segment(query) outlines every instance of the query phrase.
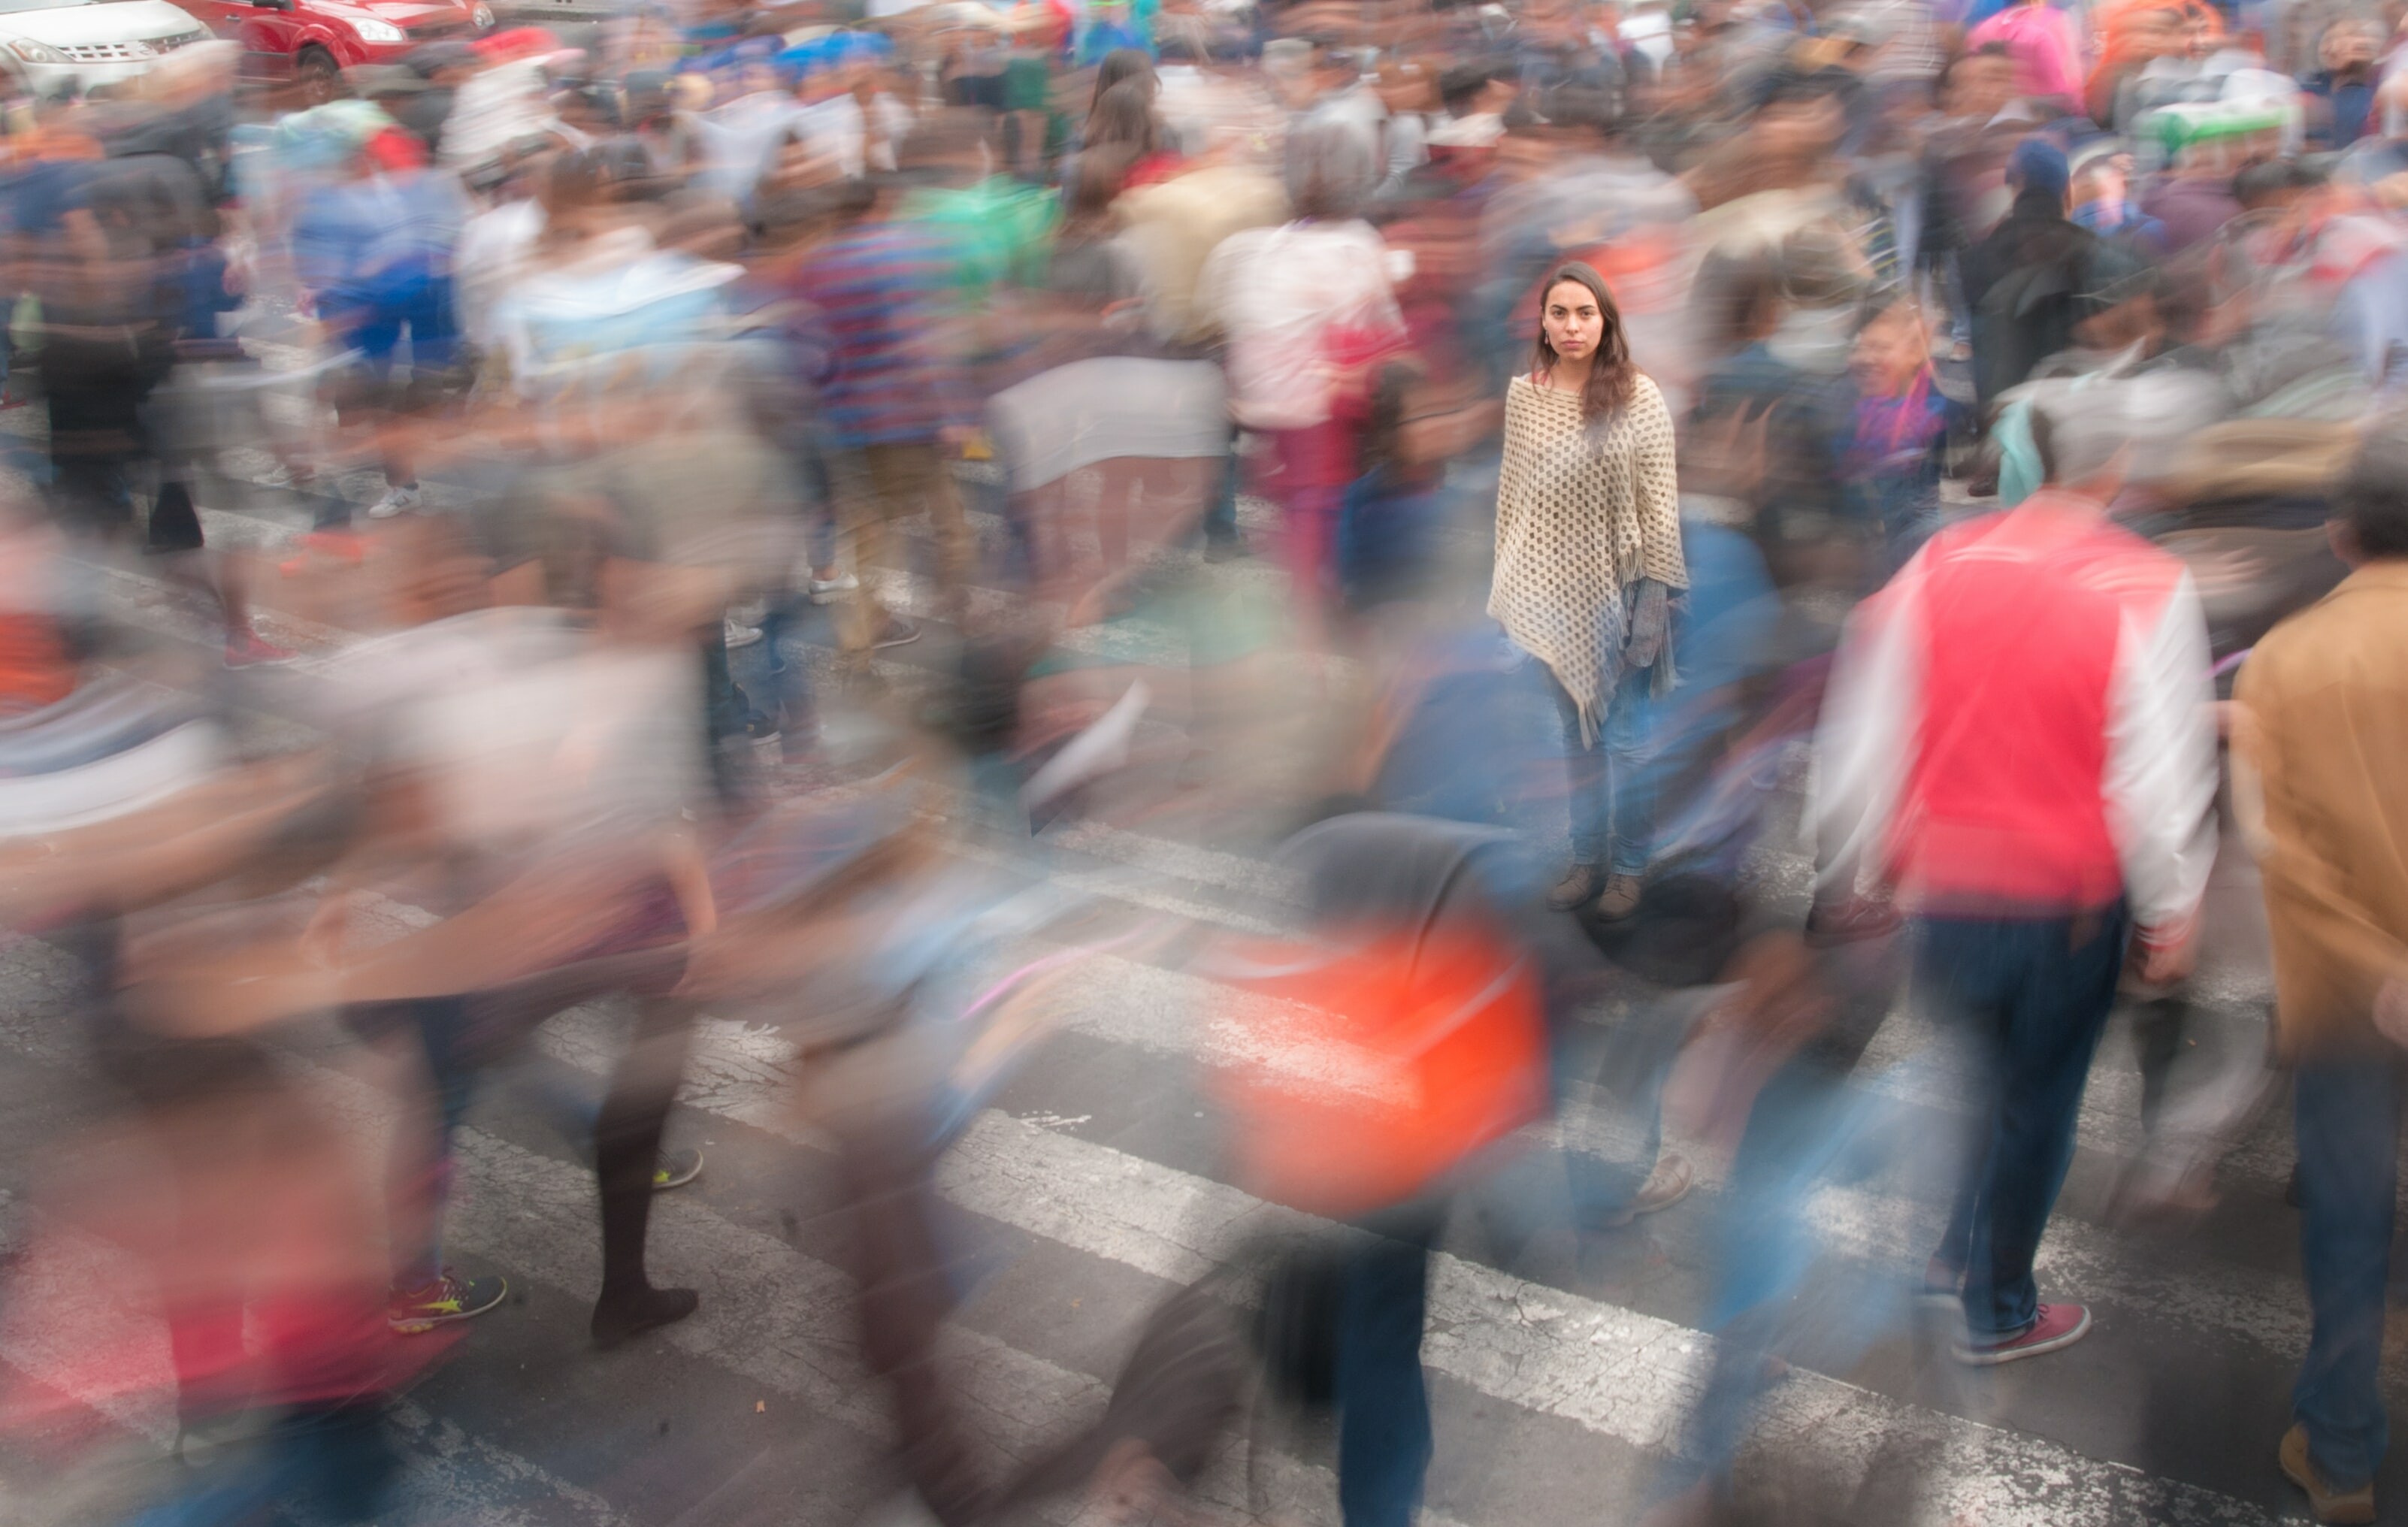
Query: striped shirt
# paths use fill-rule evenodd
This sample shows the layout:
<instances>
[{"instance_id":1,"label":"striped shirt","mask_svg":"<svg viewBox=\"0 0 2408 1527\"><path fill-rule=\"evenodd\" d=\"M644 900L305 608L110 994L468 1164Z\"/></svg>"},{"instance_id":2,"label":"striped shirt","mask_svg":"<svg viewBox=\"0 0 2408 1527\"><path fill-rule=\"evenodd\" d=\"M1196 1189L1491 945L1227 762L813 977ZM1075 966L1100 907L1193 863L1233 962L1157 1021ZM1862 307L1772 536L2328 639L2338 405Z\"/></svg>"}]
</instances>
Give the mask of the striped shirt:
<instances>
[{"instance_id":1,"label":"striped shirt","mask_svg":"<svg viewBox=\"0 0 2408 1527\"><path fill-rule=\"evenodd\" d=\"M953 355L952 308L945 299L951 275L944 245L912 221L881 221L848 230L807 261L796 277L796 293L823 314L835 351L833 370L820 391L824 421L838 446L852 449L871 445L933 441L947 425L968 422L973 415L962 369Z\"/></svg>"}]
</instances>

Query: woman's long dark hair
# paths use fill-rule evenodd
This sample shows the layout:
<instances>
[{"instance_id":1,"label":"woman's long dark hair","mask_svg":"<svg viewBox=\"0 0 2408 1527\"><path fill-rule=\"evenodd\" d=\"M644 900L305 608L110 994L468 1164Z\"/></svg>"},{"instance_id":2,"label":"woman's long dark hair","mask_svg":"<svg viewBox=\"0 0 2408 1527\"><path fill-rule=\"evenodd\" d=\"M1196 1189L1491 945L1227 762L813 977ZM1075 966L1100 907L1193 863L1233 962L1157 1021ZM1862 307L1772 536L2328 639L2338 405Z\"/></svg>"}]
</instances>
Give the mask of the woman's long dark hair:
<instances>
[{"instance_id":1,"label":"woman's long dark hair","mask_svg":"<svg viewBox=\"0 0 2408 1527\"><path fill-rule=\"evenodd\" d=\"M1159 146L1159 125L1153 109L1153 92L1142 82L1130 78L1098 95L1085 124L1082 150L1115 144L1128 144L1140 158L1155 153Z\"/></svg>"},{"instance_id":2,"label":"woman's long dark hair","mask_svg":"<svg viewBox=\"0 0 2408 1527\"><path fill-rule=\"evenodd\" d=\"M1581 399L1584 421L1595 424L1626 407L1630 401L1638 376L1619 312L1600 276L1585 263L1570 262L1557 268L1539 290L1539 331L1535 341L1533 375L1551 375L1559 358L1547 338L1544 320L1548 297L1556 287L1567 282L1583 285L1596 300L1603 323L1596 358Z\"/></svg>"}]
</instances>

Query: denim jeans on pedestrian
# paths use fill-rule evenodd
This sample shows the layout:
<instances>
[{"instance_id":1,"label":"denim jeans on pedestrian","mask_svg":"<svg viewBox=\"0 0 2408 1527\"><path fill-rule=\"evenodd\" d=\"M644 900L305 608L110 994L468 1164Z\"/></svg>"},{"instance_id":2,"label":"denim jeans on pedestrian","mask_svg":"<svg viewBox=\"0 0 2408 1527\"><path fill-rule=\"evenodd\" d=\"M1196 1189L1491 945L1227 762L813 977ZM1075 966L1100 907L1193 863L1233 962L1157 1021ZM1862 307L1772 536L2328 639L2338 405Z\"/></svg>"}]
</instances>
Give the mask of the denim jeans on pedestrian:
<instances>
[{"instance_id":1,"label":"denim jeans on pedestrian","mask_svg":"<svg viewBox=\"0 0 2408 1527\"><path fill-rule=\"evenodd\" d=\"M2339 1489L2353 1489L2370 1480L2387 1446L2387 1420L2380 1385L2389 1255L2394 1227L2402 1078L2396 1054L2326 1057L2301 1063L2296 1074L2295 1113L2302 1258L2313 1320L2308 1355L2293 1391L2293 1416L2307 1428L2311 1456L2323 1478Z\"/></svg>"},{"instance_id":2,"label":"denim jeans on pedestrian","mask_svg":"<svg viewBox=\"0 0 2408 1527\"><path fill-rule=\"evenodd\" d=\"M399 1471L399 1461L387 1435L382 1401L373 1398L294 1406L276 1417L263 1435L240 1444L235 1456L207 1469L185 1471L175 1497L129 1518L127 1527L238 1527L266 1520L290 1520L275 1510L298 1499L308 1504L318 1520L365 1523L383 1520L389 1488Z\"/></svg>"},{"instance_id":3,"label":"denim jeans on pedestrian","mask_svg":"<svg viewBox=\"0 0 2408 1527\"><path fill-rule=\"evenodd\" d=\"M1651 798L1638 788L1646 736L1643 702L1652 684L1652 669L1625 673L1608 701L1595 744L1583 739L1576 703L1549 670L1545 670L1561 721L1569 787L1568 811L1573 863L1635 876L1644 873L1652 846Z\"/></svg>"},{"instance_id":4,"label":"denim jeans on pedestrian","mask_svg":"<svg viewBox=\"0 0 2408 1527\"><path fill-rule=\"evenodd\" d=\"M1964 1274L1963 1306L1970 1334L1978 1342L2020 1334L2038 1319L2033 1261L2072 1155L2076 1117L2100 1036L2114 1000L2129 921L2121 902L2073 917L1923 918L1916 926L1916 983L1927 1009L1956 1030L1974 1061L1972 1115L1965 1171L1937 1258Z\"/></svg>"},{"instance_id":5,"label":"denim jeans on pedestrian","mask_svg":"<svg viewBox=\"0 0 2408 1527\"><path fill-rule=\"evenodd\" d=\"M1434 1446L1421 1351L1426 1317L1428 1252L1438 1226L1436 1219L1417 1209L1384 1217L1375 1234L1348 1258L1341 1278L1335 1355L1334 1396L1339 1415L1339 1493L1344 1527L1412 1527Z\"/></svg>"},{"instance_id":6,"label":"denim jeans on pedestrian","mask_svg":"<svg viewBox=\"0 0 2408 1527\"><path fill-rule=\"evenodd\" d=\"M347 1011L347 1020L359 1033L371 1035L396 1030L407 1033L418 1045L429 1090L421 1124L425 1155L415 1161L395 1161L392 1192L415 1197L422 1233L394 1246L395 1289L421 1289L441 1275L443 1263L443 1225L454 1172L453 1141L475 1096L478 1070L473 1043L473 1016L468 999L457 995L358 1005Z\"/></svg>"}]
</instances>

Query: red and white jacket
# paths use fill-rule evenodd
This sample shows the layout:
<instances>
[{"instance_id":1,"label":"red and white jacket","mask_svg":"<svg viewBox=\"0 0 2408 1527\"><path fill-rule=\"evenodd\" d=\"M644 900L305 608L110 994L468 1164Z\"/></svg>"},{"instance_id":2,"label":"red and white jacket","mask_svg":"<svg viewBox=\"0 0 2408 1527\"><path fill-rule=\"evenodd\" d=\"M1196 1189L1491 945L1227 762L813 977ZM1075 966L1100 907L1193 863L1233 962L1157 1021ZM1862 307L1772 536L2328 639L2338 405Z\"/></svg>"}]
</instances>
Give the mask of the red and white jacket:
<instances>
[{"instance_id":1,"label":"red and white jacket","mask_svg":"<svg viewBox=\"0 0 2408 1527\"><path fill-rule=\"evenodd\" d=\"M2174 936L2197 911L2214 851L2215 746L2210 656L2201 604L2179 561L2106 520L2098 505L2048 489L2012 511L1953 526L1933 538L1884 590L1856 611L1836 664L1818 736L1816 815L1827 876L1874 865L1912 908L1937 915L2055 915L2101 907L2124 894L2138 926L2161 938Z\"/></svg>"}]
</instances>

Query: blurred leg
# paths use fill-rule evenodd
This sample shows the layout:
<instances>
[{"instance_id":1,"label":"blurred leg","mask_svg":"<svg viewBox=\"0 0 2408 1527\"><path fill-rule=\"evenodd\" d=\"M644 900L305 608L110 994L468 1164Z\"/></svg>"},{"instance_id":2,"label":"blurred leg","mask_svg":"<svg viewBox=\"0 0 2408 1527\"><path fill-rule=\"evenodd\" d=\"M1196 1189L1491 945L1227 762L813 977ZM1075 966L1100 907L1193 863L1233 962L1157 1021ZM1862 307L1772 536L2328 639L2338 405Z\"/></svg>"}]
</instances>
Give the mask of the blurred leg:
<instances>
[{"instance_id":1,"label":"blurred leg","mask_svg":"<svg viewBox=\"0 0 2408 1527\"><path fill-rule=\"evenodd\" d=\"M931 1159L916 1117L896 1128L862 1130L845 1139L840 1161L853 1228L853 1271L859 1290L863 1355L869 1372L890 1382L896 1410L897 1438L905 1469L928 1508L941 1523L973 1520L986 1494L936 1363L935 1345L941 1323L955 1305L955 1291L937 1233Z\"/></svg>"},{"instance_id":2,"label":"blurred leg","mask_svg":"<svg viewBox=\"0 0 2408 1527\"><path fill-rule=\"evenodd\" d=\"M2372 1478L2387 1446L2387 1420L2380 1384L2390 1246L2394 1227L2401 1087L2398 1057L2338 1057L2304 1063L2298 1070L2295 1099L2302 1258L2313 1320L2310 1349L2293 1391L2293 1415L2307 1429L2312 1458L2323 1477L2337 1489L2353 1489Z\"/></svg>"},{"instance_id":3,"label":"blurred leg","mask_svg":"<svg viewBox=\"0 0 2408 1527\"><path fill-rule=\"evenodd\" d=\"M1228 452L1211 463L1215 469L1211 500L1206 509L1203 527L1207 550L1231 554L1242 548L1238 522L1237 505L1244 459L1236 451L1237 433L1233 426Z\"/></svg>"},{"instance_id":4,"label":"blurred leg","mask_svg":"<svg viewBox=\"0 0 2408 1527\"><path fill-rule=\"evenodd\" d=\"M443 1221L453 1174L452 1142L473 1097L475 1076L467 1049L468 1005L464 997L439 997L406 1004L408 1023L423 1060L428 1093L418 1102L416 1125L398 1137L389 1173L390 1231L395 1257L394 1288L422 1289L441 1274ZM415 1138L416 1149L407 1149L402 1142Z\"/></svg>"},{"instance_id":5,"label":"blurred leg","mask_svg":"<svg viewBox=\"0 0 2408 1527\"><path fill-rule=\"evenodd\" d=\"M848 652L864 652L888 618L877 595L873 568L887 561L886 508L867 450L855 449L835 452L830 463L844 545L860 587L845 604L838 622L840 646Z\"/></svg>"},{"instance_id":6,"label":"blurred leg","mask_svg":"<svg viewBox=\"0 0 2408 1527\"><path fill-rule=\"evenodd\" d=\"M2033 1261L2073 1153L2075 1120L2100 1033L2113 1004L2128 924L2120 905L2103 913L2028 923L2015 932L2024 943L2026 972L2007 1007L1998 1116L1969 1251L1964 1300L1970 1330L1976 1340L2012 1336L2030 1325L2038 1313Z\"/></svg>"},{"instance_id":7,"label":"blurred leg","mask_svg":"<svg viewBox=\"0 0 2408 1527\"><path fill-rule=\"evenodd\" d=\"M920 444L902 448L906 474L913 482L912 496L925 504L937 547L939 587L949 598L960 598L977 571L976 543L969 528L958 482L953 476L949 454L934 444Z\"/></svg>"},{"instance_id":8,"label":"blurred leg","mask_svg":"<svg viewBox=\"0 0 2408 1527\"><path fill-rule=\"evenodd\" d=\"M1343 1274L1336 1344L1335 1396L1339 1413L1339 1487L1342 1519L1347 1527L1411 1527L1433 1447L1421 1351L1426 1317L1428 1247L1435 1224L1398 1227L1397 1236L1382 1235L1352 1255Z\"/></svg>"},{"instance_id":9,"label":"blurred leg","mask_svg":"<svg viewBox=\"0 0 2408 1527\"><path fill-rule=\"evenodd\" d=\"M1931 919L1914 928L1914 983L1917 1003L1969 1055L1970 1093L1961 1163L1949 1221L1931 1260L1960 1278L1970 1263L1976 1220L1984 1208L1983 1196L1998 1135L2006 987L2011 984L2012 952L2001 945L2014 930L1978 920Z\"/></svg>"},{"instance_id":10,"label":"blurred leg","mask_svg":"<svg viewBox=\"0 0 2408 1527\"><path fill-rule=\"evenodd\" d=\"M637 1024L628 1049L614 1073L596 1125L595 1142L602 1219L603 1284L594 1315L594 1334L607 1343L690 1313L697 1302L691 1291L652 1288L645 1271L646 1244L659 1147L667 1114L684 1070L696 1013L689 1005L665 996L639 997Z\"/></svg>"},{"instance_id":11,"label":"blurred leg","mask_svg":"<svg viewBox=\"0 0 2408 1527\"><path fill-rule=\"evenodd\" d=\"M1602 870L1607 862L1609 801L1604 755L1599 745L1583 736L1577 703L1549 670L1548 684L1559 715L1566 770L1567 807L1573 866Z\"/></svg>"},{"instance_id":12,"label":"blurred leg","mask_svg":"<svg viewBox=\"0 0 2408 1527\"><path fill-rule=\"evenodd\" d=\"M1624 674L1610 702L1600 730L1611 813L1611 870L1614 875L1643 876L1651 862L1656 835L1656 805L1667 783L1659 756L1666 750L1664 730L1670 708L1651 694L1652 672L1641 670Z\"/></svg>"},{"instance_id":13,"label":"blurred leg","mask_svg":"<svg viewBox=\"0 0 2408 1527\"><path fill-rule=\"evenodd\" d=\"M1636 998L1607 1038L1597 1078L1599 1092L1613 1115L1614 1136L1605 1156L1578 1151L1566 1153L1576 1220L1584 1229L1610 1229L1626 1222L1661 1152L1663 1087L1704 1003L1697 992L1652 991Z\"/></svg>"}]
</instances>

